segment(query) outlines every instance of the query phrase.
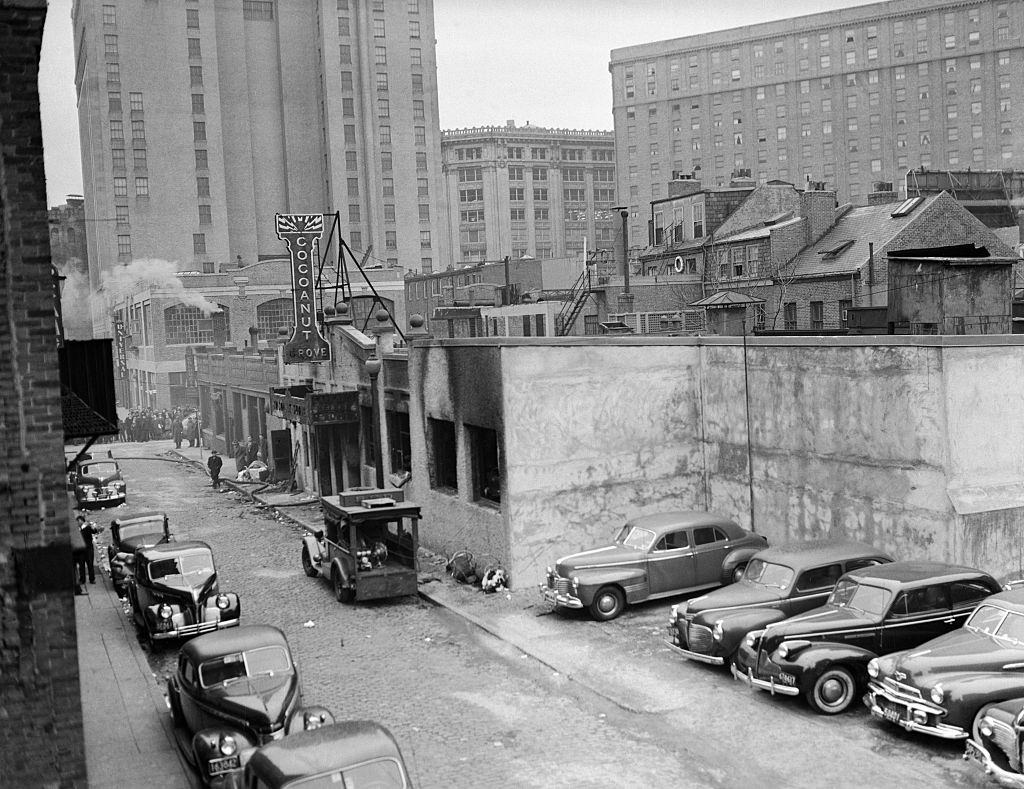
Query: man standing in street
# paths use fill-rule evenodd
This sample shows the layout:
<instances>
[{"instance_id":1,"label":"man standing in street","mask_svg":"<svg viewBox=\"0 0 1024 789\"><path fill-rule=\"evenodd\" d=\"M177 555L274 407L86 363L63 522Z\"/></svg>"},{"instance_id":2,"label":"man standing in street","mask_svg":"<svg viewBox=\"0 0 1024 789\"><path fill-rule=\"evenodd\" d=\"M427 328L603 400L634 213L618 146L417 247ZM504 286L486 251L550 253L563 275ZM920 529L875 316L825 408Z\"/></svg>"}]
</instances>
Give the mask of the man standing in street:
<instances>
[{"instance_id":1,"label":"man standing in street","mask_svg":"<svg viewBox=\"0 0 1024 789\"><path fill-rule=\"evenodd\" d=\"M220 473L223 462L221 457L216 449L212 449L207 463L211 478L213 488L219 491L220 477Z\"/></svg>"},{"instance_id":2,"label":"man standing in street","mask_svg":"<svg viewBox=\"0 0 1024 789\"><path fill-rule=\"evenodd\" d=\"M78 582L80 586L84 587L86 574L87 572L90 584L95 584L94 549L94 535L100 533L104 528L86 519L85 515L79 514L76 519L85 548L78 563Z\"/></svg>"}]
</instances>

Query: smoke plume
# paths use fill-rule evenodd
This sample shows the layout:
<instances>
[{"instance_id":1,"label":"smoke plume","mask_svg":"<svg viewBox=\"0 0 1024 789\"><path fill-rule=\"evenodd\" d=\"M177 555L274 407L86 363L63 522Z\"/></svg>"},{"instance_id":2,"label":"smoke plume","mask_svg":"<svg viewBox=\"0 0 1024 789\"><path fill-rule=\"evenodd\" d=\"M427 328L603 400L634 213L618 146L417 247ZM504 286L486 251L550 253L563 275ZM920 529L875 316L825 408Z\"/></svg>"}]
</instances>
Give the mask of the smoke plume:
<instances>
[{"instance_id":1,"label":"smoke plume","mask_svg":"<svg viewBox=\"0 0 1024 789\"><path fill-rule=\"evenodd\" d=\"M65 338L71 340L90 340L93 336L91 309L91 297L88 273L78 258L71 258L57 267L59 274L64 277L61 294L61 308Z\"/></svg>"},{"instance_id":2,"label":"smoke plume","mask_svg":"<svg viewBox=\"0 0 1024 789\"><path fill-rule=\"evenodd\" d=\"M176 298L186 305L197 308L207 315L221 311L220 307L195 290L186 289L178 274L179 266L175 262L164 260L147 258L134 260L123 266L117 265L101 274L101 283L99 289L106 299L109 307L114 307L127 297L146 289L160 290L162 295L169 295Z\"/></svg>"}]
</instances>

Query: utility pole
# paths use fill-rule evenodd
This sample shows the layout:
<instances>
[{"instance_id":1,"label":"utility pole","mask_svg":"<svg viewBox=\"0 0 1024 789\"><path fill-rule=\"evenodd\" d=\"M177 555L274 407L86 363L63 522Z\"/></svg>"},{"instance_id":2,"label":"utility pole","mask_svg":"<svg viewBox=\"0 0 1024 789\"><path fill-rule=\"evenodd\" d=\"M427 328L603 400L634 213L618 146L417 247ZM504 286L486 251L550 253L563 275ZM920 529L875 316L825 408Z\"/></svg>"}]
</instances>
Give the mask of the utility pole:
<instances>
[{"instance_id":1,"label":"utility pole","mask_svg":"<svg viewBox=\"0 0 1024 789\"><path fill-rule=\"evenodd\" d=\"M624 283L623 291L619 295L617 301L617 309L619 313L632 313L634 304L633 295L630 290L629 238L628 233L628 208L623 205L612 210L619 210L621 219L622 227L621 231L623 243L623 261Z\"/></svg>"}]
</instances>

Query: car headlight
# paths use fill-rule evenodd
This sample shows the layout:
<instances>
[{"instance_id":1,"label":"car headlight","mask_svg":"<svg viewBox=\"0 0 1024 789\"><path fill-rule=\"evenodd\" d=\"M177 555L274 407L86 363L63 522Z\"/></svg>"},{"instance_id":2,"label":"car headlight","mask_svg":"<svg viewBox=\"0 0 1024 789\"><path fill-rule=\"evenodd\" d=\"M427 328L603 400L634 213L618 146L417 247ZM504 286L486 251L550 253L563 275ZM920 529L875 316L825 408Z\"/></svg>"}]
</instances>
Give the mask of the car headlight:
<instances>
[{"instance_id":1,"label":"car headlight","mask_svg":"<svg viewBox=\"0 0 1024 789\"><path fill-rule=\"evenodd\" d=\"M785 642L778 648L778 656L784 659L792 657L810 645L810 642L805 640L798 640L796 641Z\"/></svg>"},{"instance_id":2,"label":"car headlight","mask_svg":"<svg viewBox=\"0 0 1024 789\"><path fill-rule=\"evenodd\" d=\"M572 578L572 583L574 594L578 595L579 583L579 579L577 575Z\"/></svg>"},{"instance_id":3,"label":"car headlight","mask_svg":"<svg viewBox=\"0 0 1024 789\"><path fill-rule=\"evenodd\" d=\"M713 626L712 632L712 636L715 641L720 641L723 639L724 633L723 623L722 620L717 620Z\"/></svg>"},{"instance_id":4,"label":"car headlight","mask_svg":"<svg viewBox=\"0 0 1024 789\"><path fill-rule=\"evenodd\" d=\"M230 735L225 735L221 737L219 747L220 752L225 756L231 756L237 752L238 748L235 738Z\"/></svg>"},{"instance_id":5,"label":"car headlight","mask_svg":"<svg viewBox=\"0 0 1024 789\"><path fill-rule=\"evenodd\" d=\"M979 725L979 732L986 737L991 737L993 733L992 725L990 719L986 716L982 718L982 719Z\"/></svg>"},{"instance_id":6,"label":"car headlight","mask_svg":"<svg viewBox=\"0 0 1024 789\"><path fill-rule=\"evenodd\" d=\"M218 609L223 610L228 609L230 605L230 601L229 597L225 594L218 594L216 601L216 605Z\"/></svg>"},{"instance_id":7,"label":"car headlight","mask_svg":"<svg viewBox=\"0 0 1024 789\"><path fill-rule=\"evenodd\" d=\"M160 606L158 610L159 616L163 619L169 619L172 617L173 613L171 606L165 603Z\"/></svg>"},{"instance_id":8,"label":"car headlight","mask_svg":"<svg viewBox=\"0 0 1024 789\"><path fill-rule=\"evenodd\" d=\"M936 704L941 704L944 700L944 690L941 683L937 684L930 690L929 695L932 701Z\"/></svg>"},{"instance_id":9,"label":"car headlight","mask_svg":"<svg viewBox=\"0 0 1024 789\"><path fill-rule=\"evenodd\" d=\"M879 675L879 664L877 658L872 658L867 665L867 671L868 675L872 678L877 678Z\"/></svg>"}]
</instances>

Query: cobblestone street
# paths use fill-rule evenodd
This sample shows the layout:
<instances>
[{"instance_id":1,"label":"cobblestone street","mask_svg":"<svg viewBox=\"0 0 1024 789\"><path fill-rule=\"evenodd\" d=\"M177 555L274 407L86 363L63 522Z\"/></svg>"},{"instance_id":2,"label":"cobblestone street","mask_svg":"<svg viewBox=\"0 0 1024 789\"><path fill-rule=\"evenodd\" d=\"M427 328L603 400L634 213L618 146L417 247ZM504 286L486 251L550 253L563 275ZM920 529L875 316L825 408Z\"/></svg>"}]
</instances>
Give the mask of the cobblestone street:
<instances>
[{"instance_id":1,"label":"cobblestone street","mask_svg":"<svg viewBox=\"0 0 1024 789\"><path fill-rule=\"evenodd\" d=\"M306 703L323 703L340 718L370 718L385 724L397 736L417 787L464 785L618 787L809 786L986 786L984 776L961 762L962 745L913 736L870 721L863 708L830 719L813 714L799 699L782 699L749 690L720 670L679 659L662 644L669 603L635 606L614 622L596 623L577 611L555 616L537 602L536 592L527 582L509 594L486 595L472 587L455 584L444 572L444 558L427 555L421 562L420 587L437 605L420 596L363 604L339 604L325 581L304 576L300 562L302 527L235 490L213 491L204 471L173 458L164 444L122 445L115 450L128 482L128 506L96 514L102 524L122 513L159 509L168 512L176 538L208 541L217 559L221 590L240 594L243 624L268 623L286 632L298 662ZM155 680L162 685L175 664L175 646L149 654ZM316 505L282 509L317 524Z\"/></svg>"}]
</instances>

